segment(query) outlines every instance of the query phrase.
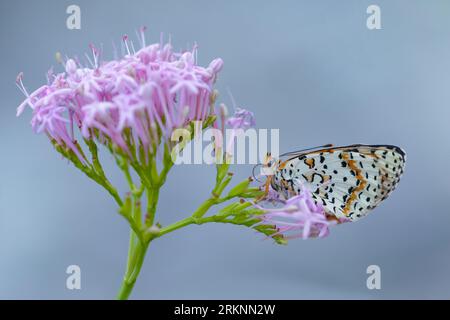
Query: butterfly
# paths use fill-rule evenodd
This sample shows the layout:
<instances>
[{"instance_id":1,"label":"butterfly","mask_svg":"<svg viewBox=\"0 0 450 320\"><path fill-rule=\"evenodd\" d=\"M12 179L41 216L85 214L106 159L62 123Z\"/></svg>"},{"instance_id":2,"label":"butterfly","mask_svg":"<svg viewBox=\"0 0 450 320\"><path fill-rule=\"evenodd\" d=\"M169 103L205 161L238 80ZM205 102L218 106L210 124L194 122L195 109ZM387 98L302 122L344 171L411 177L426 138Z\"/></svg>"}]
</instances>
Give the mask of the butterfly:
<instances>
[{"instance_id":1,"label":"butterfly","mask_svg":"<svg viewBox=\"0 0 450 320\"><path fill-rule=\"evenodd\" d=\"M273 175L268 177L266 183L267 189L269 186L285 199L301 193L304 188L308 188L315 202L322 205L327 215L333 218L355 221L365 216L391 194L398 184L405 168L406 154L401 148L391 145L372 145L354 144L354 145L335 147L329 145L288 153L281 156L287 160L277 160L269 159L267 165L273 169Z\"/></svg>"}]
</instances>

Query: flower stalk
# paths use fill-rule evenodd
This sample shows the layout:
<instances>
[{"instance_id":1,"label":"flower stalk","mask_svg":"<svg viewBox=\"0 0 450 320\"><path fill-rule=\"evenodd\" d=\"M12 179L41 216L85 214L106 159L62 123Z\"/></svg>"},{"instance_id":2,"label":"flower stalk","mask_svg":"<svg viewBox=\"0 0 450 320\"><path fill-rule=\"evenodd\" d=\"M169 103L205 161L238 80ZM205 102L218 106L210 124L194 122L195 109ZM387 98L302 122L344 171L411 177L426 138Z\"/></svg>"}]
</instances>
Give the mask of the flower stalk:
<instances>
[{"instance_id":1,"label":"flower stalk","mask_svg":"<svg viewBox=\"0 0 450 320\"><path fill-rule=\"evenodd\" d=\"M228 161L237 132L255 125L253 113L237 107L235 114L228 118L228 110L223 104L216 108L215 102L218 94L213 87L223 64L222 59L215 59L206 67L198 66L196 59L196 46L190 51L174 52L170 43L166 44L160 43L146 46L143 27L140 31L142 48L137 53L127 35L122 38L129 54L119 60L101 61L99 50L92 46L91 67L84 66L76 59L61 60L66 70L59 74L48 73L48 83L29 95L23 83L21 73L15 81L27 99L17 107L17 115L22 114L28 105L33 114L31 124L36 133L45 133L56 150L79 170L106 190L114 199L118 207L118 212L130 226L129 247L125 273L117 298L126 300L131 294L144 262L148 248L154 240L187 226L220 223L244 226L270 237L277 243L286 244L285 231L308 229L308 234L323 236L327 234L327 224L321 208L314 206L309 198L302 198L287 204L292 206L273 211L255 204L266 195L259 187L254 187L250 178L230 187L233 178ZM232 128L233 134L223 155L222 141L216 140L215 154L223 163L216 163L216 180L208 198L190 215L167 226L161 226L158 222L158 207L159 195L174 164L173 151L177 151L171 138L173 132L178 129L187 130L192 139L199 131L211 128L221 128L222 134L226 125ZM109 180L99 157L99 145L103 145L115 159L118 168L122 171L129 188L123 199ZM289 224L279 219L291 215L295 221ZM209 216L209 211L221 204L225 206Z\"/></svg>"}]
</instances>

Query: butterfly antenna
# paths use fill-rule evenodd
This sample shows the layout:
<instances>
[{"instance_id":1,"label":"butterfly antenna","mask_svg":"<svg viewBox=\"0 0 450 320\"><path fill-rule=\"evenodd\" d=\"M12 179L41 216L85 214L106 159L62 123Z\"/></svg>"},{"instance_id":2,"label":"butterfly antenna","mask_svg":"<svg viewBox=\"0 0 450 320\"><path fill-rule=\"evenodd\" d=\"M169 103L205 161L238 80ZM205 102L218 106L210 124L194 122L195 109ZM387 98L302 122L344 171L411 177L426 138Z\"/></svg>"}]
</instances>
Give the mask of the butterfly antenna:
<instances>
[{"instance_id":1,"label":"butterfly antenna","mask_svg":"<svg viewBox=\"0 0 450 320\"><path fill-rule=\"evenodd\" d=\"M309 148L304 149L290 152L285 153L280 156L288 156L293 154L297 154L303 152L312 150L325 148L329 148L333 147L333 144L325 144L325 145Z\"/></svg>"},{"instance_id":2,"label":"butterfly antenna","mask_svg":"<svg viewBox=\"0 0 450 320\"><path fill-rule=\"evenodd\" d=\"M261 182L263 181L259 180L255 174L255 170L256 168L261 166L263 164L258 164L254 165L254 166L252 170L252 173L253 179L257 181L257 182Z\"/></svg>"}]
</instances>

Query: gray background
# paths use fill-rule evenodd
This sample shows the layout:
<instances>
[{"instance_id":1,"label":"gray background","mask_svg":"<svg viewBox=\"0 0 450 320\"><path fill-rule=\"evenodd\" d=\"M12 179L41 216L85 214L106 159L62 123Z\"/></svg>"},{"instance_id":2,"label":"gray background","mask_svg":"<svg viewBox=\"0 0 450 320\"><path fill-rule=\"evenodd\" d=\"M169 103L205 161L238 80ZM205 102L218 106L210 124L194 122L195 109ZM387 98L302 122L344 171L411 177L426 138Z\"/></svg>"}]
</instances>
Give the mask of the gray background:
<instances>
[{"instance_id":1,"label":"gray background","mask_svg":"<svg viewBox=\"0 0 450 320\"><path fill-rule=\"evenodd\" d=\"M226 88L230 88L239 104L255 111L259 128L281 128L281 150L286 151L323 144L380 143L398 144L408 151L407 171L397 191L371 215L362 221L333 228L330 236L324 240L294 241L284 247L275 245L250 230L228 225L191 226L153 242L132 298L143 298L450 298L449 174L450 68L450 1L276 1L105 1L1 1L0 5L0 38L3 42L0 57L0 103L0 298L113 298L119 286L125 266L128 237L127 224L117 215L114 202L103 190L77 171L53 151L45 136L36 136L29 127L30 111L15 119L15 108L24 98L14 84L17 73L23 70L27 87L32 90L44 83L47 68L55 64L54 55L57 50L68 55L87 53L89 43L104 43L105 51L112 54L111 41L119 42L123 33L133 34L140 25L148 26L148 41L158 41L160 32L171 33L175 47L184 48L195 41L200 44L199 58L202 65L219 56L226 62L218 84L222 100L229 104ZM206 197L213 183L214 168L205 166L176 167L171 173L161 199L158 219L165 225L186 216ZM66 266L77 263L82 269L82 291L70 291L65 288ZM66 30L66 6L76 3L82 7L82 28L79 32ZM383 30L369 31L366 27L366 7L373 3L381 5ZM366 287L366 267L373 263L382 268L382 290L369 291ZM108 156L103 156L112 179L124 193L125 184ZM232 169L240 180L250 174L250 167L237 165Z\"/></svg>"}]
</instances>

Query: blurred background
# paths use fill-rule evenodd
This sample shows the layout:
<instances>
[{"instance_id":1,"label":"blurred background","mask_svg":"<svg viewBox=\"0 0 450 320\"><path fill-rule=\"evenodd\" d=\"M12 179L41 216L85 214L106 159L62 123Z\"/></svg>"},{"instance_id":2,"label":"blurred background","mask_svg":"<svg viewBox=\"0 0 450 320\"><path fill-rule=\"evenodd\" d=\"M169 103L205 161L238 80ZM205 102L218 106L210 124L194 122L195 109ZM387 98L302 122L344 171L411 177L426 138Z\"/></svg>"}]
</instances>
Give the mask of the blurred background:
<instances>
[{"instance_id":1,"label":"blurred background","mask_svg":"<svg viewBox=\"0 0 450 320\"><path fill-rule=\"evenodd\" d=\"M362 221L333 228L329 237L321 240L293 241L287 246L278 246L245 228L220 224L188 227L153 242L131 298L148 299L381 299L450 298L450 211L448 207L449 186L450 134L450 1L293 1L219 1L209 0L167 1L48 0L32 1L0 1L0 37L3 41L0 56L0 299L107 299L115 297L125 269L128 240L128 226L116 212L115 204L108 194L61 158L52 148L44 135L36 136L29 125L30 109L20 118L15 118L16 108L24 98L15 85L16 75L23 70L26 87L31 91L46 82L45 74L51 65L61 71L55 60L55 53L81 56L88 51L88 43L102 44L107 58L113 55L112 41L119 45L123 34L133 35L138 27L147 25L147 43L159 42L160 32L171 36L175 48L184 49L198 42L200 64L207 65L213 58L220 57L226 62L217 85L222 94L219 100L232 105L226 89L231 90L238 105L254 111L258 128L280 128L281 152L325 144L395 144L404 148L408 155L406 172L398 188L389 199ZM171 173L161 196L158 220L165 225L187 216L207 197L214 182L215 168L204 165L178 166ZM73 264L80 265L82 274L82 289L66 290L66 267ZM372 3L381 7L381 31L366 28L367 8ZM66 9L71 3L81 7L81 30L68 30ZM368 290L366 269L370 264L381 267L381 290ZM126 184L105 152L103 158L109 174L122 193L126 192ZM251 174L251 166L233 166L237 182Z\"/></svg>"}]
</instances>

